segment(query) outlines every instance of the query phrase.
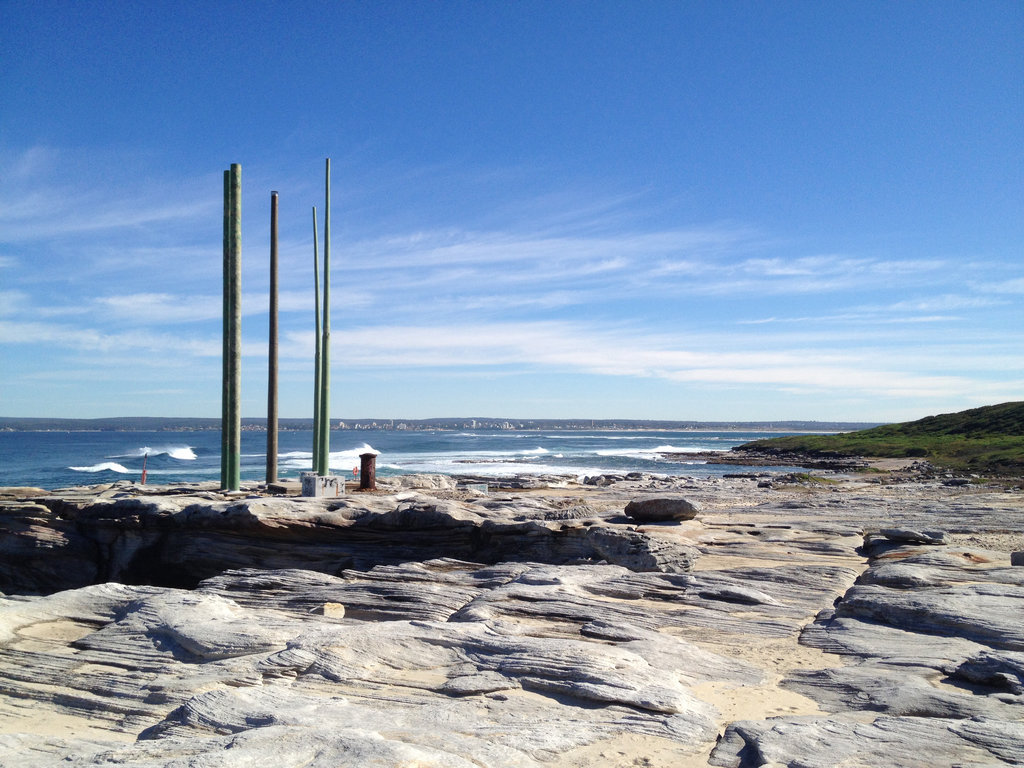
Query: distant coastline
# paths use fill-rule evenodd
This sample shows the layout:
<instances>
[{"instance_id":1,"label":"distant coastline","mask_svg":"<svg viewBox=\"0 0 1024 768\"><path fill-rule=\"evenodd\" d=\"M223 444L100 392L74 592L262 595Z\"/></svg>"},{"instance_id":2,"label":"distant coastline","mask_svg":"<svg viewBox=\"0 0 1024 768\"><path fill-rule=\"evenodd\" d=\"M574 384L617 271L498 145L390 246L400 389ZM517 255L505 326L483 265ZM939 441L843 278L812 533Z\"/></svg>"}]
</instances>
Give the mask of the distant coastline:
<instances>
[{"instance_id":1,"label":"distant coastline","mask_svg":"<svg viewBox=\"0 0 1024 768\"><path fill-rule=\"evenodd\" d=\"M362 430L482 430L564 430L571 431L594 430L652 430L799 432L848 432L879 426L879 422L766 421L711 421L612 419L528 419L454 417L425 419L384 419L378 418L332 419L331 429L335 431ZM136 417L115 417L92 419L29 417L0 417L0 431L129 432L179 432L220 430L220 420L215 418ZM278 425L279 431L307 431L312 429L312 419L281 418ZM242 429L249 431L266 431L266 418L243 418Z\"/></svg>"}]
</instances>

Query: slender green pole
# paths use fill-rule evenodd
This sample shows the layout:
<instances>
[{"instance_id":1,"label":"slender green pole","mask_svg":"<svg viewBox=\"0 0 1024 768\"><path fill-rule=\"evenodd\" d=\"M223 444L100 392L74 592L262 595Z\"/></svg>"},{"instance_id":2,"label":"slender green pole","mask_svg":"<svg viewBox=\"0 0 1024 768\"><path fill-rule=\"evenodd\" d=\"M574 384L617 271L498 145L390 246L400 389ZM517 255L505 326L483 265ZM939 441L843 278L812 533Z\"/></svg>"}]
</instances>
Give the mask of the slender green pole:
<instances>
[{"instance_id":1,"label":"slender green pole","mask_svg":"<svg viewBox=\"0 0 1024 768\"><path fill-rule=\"evenodd\" d=\"M325 200L324 249L322 322L321 377L321 391L319 451L320 458L318 472L322 475L329 475L330 437L330 159L327 157L325 171Z\"/></svg>"},{"instance_id":2,"label":"slender green pole","mask_svg":"<svg viewBox=\"0 0 1024 768\"><path fill-rule=\"evenodd\" d=\"M232 164L230 168L230 252L231 259L230 336L229 381L230 379L229 418L228 477L227 489L234 491L240 490L240 449L241 429L240 406L241 372L241 168L239 164Z\"/></svg>"},{"instance_id":3,"label":"slender green pole","mask_svg":"<svg viewBox=\"0 0 1024 768\"><path fill-rule=\"evenodd\" d=\"M230 171L225 170L223 174L223 311L222 334L222 394L221 429L221 464L220 487L224 489L228 487L229 406L230 392L229 382L230 334L229 320L230 310Z\"/></svg>"},{"instance_id":4,"label":"slender green pole","mask_svg":"<svg viewBox=\"0 0 1024 768\"><path fill-rule=\"evenodd\" d=\"M268 346L268 401L267 434L266 478L267 484L277 482L278 426L278 250L278 192L271 191L270 255L270 280Z\"/></svg>"},{"instance_id":5,"label":"slender green pole","mask_svg":"<svg viewBox=\"0 0 1024 768\"><path fill-rule=\"evenodd\" d=\"M319 267L317 221L316 206L312 208L313 218L314 289L315 297L315 347L314 370L314 407L313 430L313 448L312 469L319 474L320 467L319 440L320 436L321 378L321 348L322 342L321 333Z\"/></svg>"}]
</instances>

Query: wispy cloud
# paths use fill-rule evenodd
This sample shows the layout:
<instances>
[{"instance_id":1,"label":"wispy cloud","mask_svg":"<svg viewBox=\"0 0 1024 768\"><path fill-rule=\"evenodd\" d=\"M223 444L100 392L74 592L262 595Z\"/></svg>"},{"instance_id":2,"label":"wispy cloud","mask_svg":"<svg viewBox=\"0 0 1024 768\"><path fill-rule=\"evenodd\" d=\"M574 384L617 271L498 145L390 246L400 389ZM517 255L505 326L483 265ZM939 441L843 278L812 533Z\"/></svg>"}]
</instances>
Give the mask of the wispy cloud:
<instances>
[{"instance_id":1,"label":"wispy cloud","mask_svg":"<svg viewBox=\"0 0 1024 768\"><path fill-rule=\"evenodd\" d=\"M926 323L947 323L960 321L975 311L1011 306L1011 301L1003 296L983 295L970 295L947 293L930 296L925 295L885 304L862 304L848 307L844 311L826 314L778 316L738 319L737 323L741 325L800 324L858 324L862 326Z\"/></svg>"},{"instance_id":2,"label":"wispy cloud","mask_svg":"<svg viewBox=\"0 0 1024 768\"><path fill-rule=\"evenodd\" d=\"M759 399L767 393L810 393L818 397L902 398L1013 397L1021 379L1020 350L972 321L1012 307L1013 295L1024 292L1024 278L975 281L982 268L950 257L920 258L896 252L872 255L797 242L743 223L730 222L683 227L641 226L630 196L558 199L539 195L531 200L504 199L521 216L478 216L472 226L415 226L384 216L334 235L334 339L346 369L394 377L440 375L465 378L509 372L654 380L706 388L744 388ZM46 176L53 154L41 149L8 164L17 183L0 193L0 263L6 284L0 295L0 345L43 348L70 376L94 369L165 369L168 389L188 389L171 369L209 364L221 355L220 222L219 180L212 177L158 190L64 188ZM304 222L282 240L282 369L305 370L312 360L312 244ZM243 313L249 318L267 312L265 232L244 241ZM252 361L265 358L265 325L247 319L243 353ZM60 291L38 275L40 263L60 281Z\"/></svg>"},{"instance_id":3,"label":"wispy cloud","mask_svg":"<svg viewBox=\"0 0 1024 768\"><path fill-rule=\"evenodd\" d=\"M223 297L219 295L186 295L162 293L139 293L135 294L101 297L94 300L98 310L119 319L146 324L170 324L218 319L223 314Z\"/></svg>"},{"instance_id":4,"label":"wispy cloud","mask_svg":"<svg viewBox=\"0 0 1024 768\"><path fill-rule=\"evenodd\" d=\"M1006 305L1010 302L1006 299L987 296L948 294L924 296L893 303L879 309L883 311L910 312L929 312L966 310Z\"/></svg>"},{"instance_id":5,"label":"wispy cloud","mask_svg":"<svg viewBox=\"0 0 1024 768\"><path fill-rule=\"evenodd\" d=\"M683 347L671 336L652 336L633 330L592 328L573 323L538 322L530 323L492 323L469 328L461 326L375 326L345 331L346 366L357 368L500 368L508 366L623 377L657 378L708 385L753 386L774 389L799 389L818 392L838 391L890 396L933 398L948 397L969 388L1008 398L1017 382L993 384L971 376L951 372L944 350L935 350L927 360L923 352L914 359L914 367L901 364L901 354L863 347L851 350L802 349L794 346L765 350L757 337L731 337L725 350ZM312 334L294 334L291 347L308 353L312 348Z\"/></svg>"},{"instance_id":6,"label":"wispy cloud","mask_svg":"<svg viewBox=\"0 0 1024 768\"><path fill-rule=\"evenodd\" d=\"M44 345L50 348L70 349L75 351L119 354L131 349L157 356L212 357L221 355L222 347L220 339L187 337L177 334L136 331L106 332L98 329L52 323L0 321L0 343L16 345ZM258 345L245 350L245 354L265 354L265 347ZM134 360L136 365L145 365L148 358L138 355ZM102 364L103 360L97 359L96 364Z\"/></svg>"},{"instance_id":7,"label":"wispy cloud","mask_svg":"<svg viewBox=\"0 0 1024 768\"><path fill-rule=\"evenodd\" d=\"M552 261L575 266L608 263L625 266L634 264L638 258L678 258L687 253L723 252L733 246L747 247L752 235L744 229L652 231L637 231L598 236L542 235L530 230L518 232L502 231L474 231L449 228L435 231L422 231L354 243L350 250L365 255L364 268L384 267L388 268L446 266L469 264L480 267L502 264L531 266Z\"/></svg>"},{"instance_id":8,"label":"wispy cloud","mask_svg":"<svg viewBox=\"0 0 1024 768\"><path fill-rule=\"evenodd\" d=\"M69 305L56 305L49 303L41 303L28 292L19 290L11 290L9 291L0 291L0 316L30 318L34 319L63 317L80 315L86 312L86 308L77 302Z\"/></svg>"},{"instance_id":9,"label":"wispy cloud","mask_svg":"<svg viewBox=\"0 0 1024 768\"><path fill-rule=\"evenodd\" d=\"M389 297L402 290L418 292L418 301L463 302L464 306L492 310L520 307L565 306L629 299L650 303L680 297L800 296L871 290L891 291L893 287L931 286L947 277L948 267L940 260L868 258L831 255L754 257L750 252L777 247L768 239L740 226L736 228L622 232L613 235L541 237L529 232L477 232L450 229L425 231L348 244L345 251L360 254L356 262L345 261L346 274L367 291L385 291ZM483 298L493 295L496 282L501 284L503 298L489 305Z\"/></svg>"},{"instance_id":10,"label":"wispy cloud","mask_svg":"<svg viewBox=\"0 0 1024 768\"><path fill-rule=\"evenodd\" d=\"M0 292L0 316L11 316L23 311L30 305L30 297L23 291L4 290Z\"/></svg>"},{"instance_id":11,"label":"wispy cloud","mask_svg":"<svg viewBox=\"0 0 1024 768\"><path fill-rule=\"evenodd\" d=\"M729 260L700 264L701 270L688 263L686 272L689 276L702 278L690 289L695 293L714 295L753 293L765 295L803 294L859 290L884 286L898 275L903 285L919 282L932 282L942 269L943 263L939 261L908 259L883 260L874 258L831 256L749 258L736 261Z\"/></svg>"},{"instance_id":12,"label":"wispy cloud","mask_svg":"<svg viewBox=\"0 0 1024 768\"><path fill-rule=\"evenodd\" d=\"M0 230L4 242L21 243L42 239L65 238L73 236L93 236L103 233L114 235L132 229L175 226L202 221L217 204L214 198L184 201L175 199L181 193L163 194L150 190L148 194L141 192L112 199L104 192L50 188L36 190L20 195L13 191L0 195Z\"/></svg>"},{"instance_id":13,"label":"wispy cloud","mask_svg":"<svg viewBox=\"0 0 1024 768\"><path fill-rule=\"evenodd\" d=\"M223 295L180 293L136 293L95 298L91 304L100 315L119 321L151 326L201 322L221 319L223 315ZM278 312L283 313L306 313L312 325L314 310L314 298L311 291L305 292L292 290L278 292ZM269 295L265 292L247 292L242 295L241 305L243 317L269 313ZM345 308L349 310L367 305L369 297L360 292L345 291L342 298Z\"/></svg>"},{"instance_id":14,"label":"wispy cloud","mask_svg":"<svg viewBox=\"0 0 1024 768\"><path fill-rule=\"evenodd\" d=\"M417 302L463 305L483 310L582 305L608 298L667 299L678 296L718 297L802 295L862 290L899 282L904 287L940 282L951 265L939 259L865 257L832 252L802 254L803 247L745 224L725 223L671 229L642 227L631 217L636 195L580 195L574 197L538 194L529 205L507 194L504 201L534 211L489 229L448 226L408 229L384 217L369 227L376 235L347 241L335 235L336 273L348 286L353 304L386 314L390 308L410 307L409 296L395 302L399 291L415 293ZM120 276L125 299L109 304L111 311L124 311L134 295L168 293L164 287L147 291L142 286L172 279L194 293L210 293L200 285L219 281L219 184L212 174L180 184L150 183L134 188L70 188L57 183L56 167L68 157L47 148L35 148L0 163L15 169L16 183L0 194L0 242L9 246L41 240L79 275ZM282 243L292 274L284 274L285 286L307 281L311 254L305 220ZM184 299L177 318L206 317L198 300ZM171 308L156 300L147 312L177 321ZM504 301L486 303L498 282ZM250 237L244 251L258 254L261 248ZM245 256L247 264L260 263L258 257Z\"/></svg>"},{"instance_id":15,"label":"wispy cloud","mask_svg":"<svg viewBox=\"0 0 1024 768\"><path fill-rule=\"evenodd\" d=\"M998 294L1024 294L1024 277L1016 277L1018 278L1009 279L999 283L987 282L977 284L977 289L987 292Z\"/></svg>"}]
</instances>

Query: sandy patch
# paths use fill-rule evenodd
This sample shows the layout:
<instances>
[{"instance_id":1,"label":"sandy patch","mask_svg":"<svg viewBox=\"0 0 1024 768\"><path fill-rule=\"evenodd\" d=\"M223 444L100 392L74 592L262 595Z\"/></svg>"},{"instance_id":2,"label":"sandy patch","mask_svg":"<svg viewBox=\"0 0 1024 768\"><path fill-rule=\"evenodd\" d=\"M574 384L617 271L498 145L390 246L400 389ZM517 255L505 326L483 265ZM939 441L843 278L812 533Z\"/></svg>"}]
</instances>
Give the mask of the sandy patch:
<instances>
[{"instance_id":1,"label":"sandy patch","mask_svg":"<svg viewBox=\"0 0 1024 768\"><path fill-rule=\"evenodd\" d=\"M44 621L20 627L15 631L18 639L8 645L11 649L22 651L69 654L76 652L69 644L93 633L97 628L71 620L60 619L51 621Z\"/></svg>"},{"instance_id":2,"label":"sandy patch","mask_svg":"<svg viewBox=\"0 0 1024 768\"><path fill-rule=\"evenodd\" d=\"M793 559L785 560L766 558L739 557L724 555L702 555L695 563L692 569L693 572L706 571L727 571L734 568L766 568L790 566L794 564ZM818 564L802 560L801 560L801 564ZM823 564L833 564L830 562L822 561Z\"/></svg>"},{"instance_id":3,"label":"sandy patch","mask_svg":"<svg viewBox=\"0 0 1024 768\"><path fill-rule=\"evenodd\" d=\"M897 471L907 469L922 460L919 458L866 458L865 461L868 466L883 471Z\"/></svg>"},{"instance_id":4,"label":"sandy patch","mask_svg":"<svg viewBox=\"0 0 1024 768\"><path fill-rule=\"evenodd\" d=\"M822 713L816 702L800 694L778 687L776 681L756 686L738 686L734 684L719 682L709 682L696 685L691 688L691 692L700 699L715 706L721 714L720 722L722 726L738 720L760 720L775 716L812 715Z\"/></svg>"},{"instance_id":5,"label":"sandy patch","mask_svg":"<svg viewBox=\"0 0 1024 768\"><path fill-rule=\"evenodd\" d=\"M22 711L13 711L7 708L0 710L0 734L10 734L21 733L50 737L67 738L98 739L121 743L133 743L136 739L135 734L113 729L107 729L99 726L98 720L55 712L38 705L27 707Z\"/></svg>"},{"instance_id":6,"label":"sandy patch","mask_svg":"<svg viewBox=\"0 0 1024 768\"><path fill-rule=\"evenodd\" d=\"M553 766L560 768L593 768L598 765L604 768L705 768L714 742L696 745L684 745L665 738L627 734L568 751Z\"/></svg>"},{"instance_id":7,"label":"sandy patch","mask_svg":"<svg viewBox=\"0 0 1024 768\"><path fill-rule=\"evenodd\" d=\"M103 675L116 676L123 674L126 671L122 668L103 664L87 663L79 666L72 670L73 674Z\"/></svg>"},{"instance_id":8,"label":"sandy patch","mask_svg":"<svg viewBox=\"0 0 1024 768\"><path fill-rule=\"evenodd\" d=\"M1007 553L1024 551L1024 533L989 533L952 534L947 535L947 540L950 547L973 549L982 549Z\"/></svg>"},{"instance_id":9,"label":"sandy patch","mask_svg":"<svg viewBox=\"0 0 1024 768\"><path fill-rule=\"evenodd\" d=\"M96 628L72 620L61 619L57 620L40 622L18 628L17 632L18 636L50 641L61 644L66 644L82 638L94 632Z\"/></svg>"}]
</instances>

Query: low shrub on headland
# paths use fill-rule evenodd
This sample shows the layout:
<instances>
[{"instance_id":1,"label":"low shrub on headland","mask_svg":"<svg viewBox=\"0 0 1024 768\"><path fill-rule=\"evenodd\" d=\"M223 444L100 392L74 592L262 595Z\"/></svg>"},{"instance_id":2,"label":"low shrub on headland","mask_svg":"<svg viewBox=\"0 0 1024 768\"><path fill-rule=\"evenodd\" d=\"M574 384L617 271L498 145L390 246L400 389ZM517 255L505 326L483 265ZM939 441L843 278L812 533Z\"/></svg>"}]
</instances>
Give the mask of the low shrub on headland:
<instances>
[{"instance_id":1,"label":"low shrub on headland","mask_svg":"<svg viewBox=\"0 0 1024 768\"><path fill-rule=\"evenodd\" d=\"M734 450L776 454L800 454L821 458L836 457L922 458L936 465L952 469L989 474L1024 474L1024 402L1011 402L961 412L927 417L916 421L882 426L844 434L794 436L760 440L739 446Z\"/></svg>"}]
</instances>

